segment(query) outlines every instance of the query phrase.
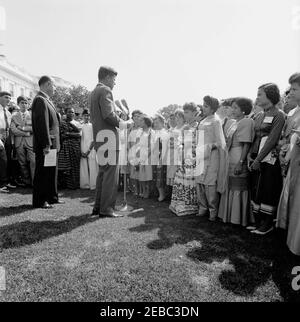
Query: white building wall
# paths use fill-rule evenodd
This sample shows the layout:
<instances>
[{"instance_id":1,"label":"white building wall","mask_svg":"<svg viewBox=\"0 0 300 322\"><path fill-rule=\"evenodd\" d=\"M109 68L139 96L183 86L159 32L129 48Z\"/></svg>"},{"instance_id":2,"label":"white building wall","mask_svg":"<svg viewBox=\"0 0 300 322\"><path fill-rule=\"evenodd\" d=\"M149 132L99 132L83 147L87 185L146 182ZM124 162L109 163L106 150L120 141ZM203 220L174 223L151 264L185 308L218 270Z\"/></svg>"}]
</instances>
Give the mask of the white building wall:
<instances>
[{"instance_id":1,"label":"white building wall","mask_svg":"<svg viewBox=\"0 0 300 322\"><path fill-rule=\"evenodd\" d=\"M11 93L12 95L12 100L16 102L18 96L23 95L27 96L28 97L34 97L38 89L38 85L37 84L36 85L37 79L36 82L32 82L28 80L25 80L21 75L19 76L15 74L17 73L6 71L0 64L0 84L1 90L7 91Z\"/></svg>"}]
</instances>

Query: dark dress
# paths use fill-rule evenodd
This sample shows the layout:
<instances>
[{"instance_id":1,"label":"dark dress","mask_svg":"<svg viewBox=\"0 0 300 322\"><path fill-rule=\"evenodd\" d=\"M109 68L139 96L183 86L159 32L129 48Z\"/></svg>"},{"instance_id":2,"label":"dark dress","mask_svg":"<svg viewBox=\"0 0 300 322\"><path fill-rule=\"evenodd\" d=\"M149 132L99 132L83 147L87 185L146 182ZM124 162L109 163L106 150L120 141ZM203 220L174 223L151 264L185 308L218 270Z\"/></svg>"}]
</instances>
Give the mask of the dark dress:
<instances>
[{"instance_id":1,"label":"dark dress","mask_svg":"<svg viewBox=\"0 0 300 322\"><path fill-rule=\"evenodd\" d=\"M282 181L281 170L278 155L277 146L285 120L284 113L277 109L270 112L261 112L255 119L255 138L251 150L251 155L252 159L256 158L261 162L259 171L252 171L250 176L251 180L251 188L252 210L254 215L258 214L262 214L275 216L282 188ZM266 141L264 145L262 145L262 140Z\"/></svg>"},{"instance_id":2,"label":"dark dress","mask_svg":"<svg viewBox=\"0 0 300 322\"><path fill-rule=\"evenodd\" d=\"M73 124L67 121L62 121L60 125L60 130L62 142L62 146L58 158L58 169L59 173L58 182L60 188L74 189L78 189L80 186L80 162L81 154L80 141L80 137L72 137L66 133L80 133L80 130Z\"/></svg>"}]
</instances>

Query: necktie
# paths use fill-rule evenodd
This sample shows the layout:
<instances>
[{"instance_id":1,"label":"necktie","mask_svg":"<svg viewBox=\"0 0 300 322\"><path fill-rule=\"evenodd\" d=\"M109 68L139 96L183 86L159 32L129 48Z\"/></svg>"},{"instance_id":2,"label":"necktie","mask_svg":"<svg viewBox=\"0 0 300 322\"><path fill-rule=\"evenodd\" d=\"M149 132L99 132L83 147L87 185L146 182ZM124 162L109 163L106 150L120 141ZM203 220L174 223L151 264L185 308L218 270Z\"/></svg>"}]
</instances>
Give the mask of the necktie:
<instances>
[{"instance_id":1,"label":"necktie","mask_svg":"<svg viewBox=\"0 0 300 322\"><path fill-rule=\"evenodd\" d=\"M8 136L9 127L7 113L5 108L3 108L4 116L5 123L5 127L4 138L3 136L2 140L4 143L5 141Z\"/></svg>"},{"instance_id":2,"label":"necktie","mask_svg":"<svg viewBox=\"0 0 300 322\"><path fill-rule=\"evenodd\" d=\"M6 114L6 110L4 107L3 111L4 109L4 116L6 127L6 131L8 131L9 127L7 113Z\"/></svg>"},{"instance_id":3,"label":"necktie","mask_svg":"<svg viewBox=\"0 0 300 322\"><path fill-rule=\"evenodd\" d=\"M25 113L22 113L22 120L25 126Z\"/></svg>"},{"instance_id":4,"label":"necktie","mask_svg":"<svg viewBox=\"0 0 300 322\"><path fill-rule=\"evenodd\" d=\"M3 110L4 112L5 126L6 131L10 130L9 129L8 118L7 119L6 109L4 108Z\"/></svg>"}]
</instances>

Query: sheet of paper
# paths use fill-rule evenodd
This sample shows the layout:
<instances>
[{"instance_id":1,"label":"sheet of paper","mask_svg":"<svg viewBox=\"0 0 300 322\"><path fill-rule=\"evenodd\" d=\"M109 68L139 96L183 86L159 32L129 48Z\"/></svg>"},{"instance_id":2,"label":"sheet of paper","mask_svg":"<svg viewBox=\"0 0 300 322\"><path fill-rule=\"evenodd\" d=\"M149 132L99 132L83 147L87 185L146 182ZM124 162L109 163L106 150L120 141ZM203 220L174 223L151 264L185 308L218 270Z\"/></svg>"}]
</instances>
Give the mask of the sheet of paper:
<instances>
[{"instance_id":1,"label":"sheet of paper","mask_svg":"<svg viewBox=\"0 0 300 322\"><path fill-rule=\"evenodd\" d=\"M51 149L49 153L45 155L44 166L47 167L52 167L56 166L57 162L57 149Z\"/></svg>"}]
</instances>

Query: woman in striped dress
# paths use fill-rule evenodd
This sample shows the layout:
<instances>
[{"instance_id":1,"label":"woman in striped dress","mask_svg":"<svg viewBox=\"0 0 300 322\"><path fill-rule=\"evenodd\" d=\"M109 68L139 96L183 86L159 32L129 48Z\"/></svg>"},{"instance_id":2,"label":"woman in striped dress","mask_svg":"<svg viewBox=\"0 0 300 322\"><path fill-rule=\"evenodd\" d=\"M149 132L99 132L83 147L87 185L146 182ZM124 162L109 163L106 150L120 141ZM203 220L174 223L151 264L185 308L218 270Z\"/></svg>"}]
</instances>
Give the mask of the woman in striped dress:
<instances>
[{"instance_id":1,"label":"woman in striped dress","mask_svg":"<svg viewBox=\"0 0 300 322\"><path fill-rule=\"evenodd\" d=\"M74 189L78 189L80 186L80 170L81 148L81 140L80 142L81 135L80 131L72 122L74 118L75 114L73 108L68 108L66 112L66 120L62 120L60 124L60 133L62 141L62 145L58 157L59 184L60 188Z\"/></svg>"}]
</instances>

